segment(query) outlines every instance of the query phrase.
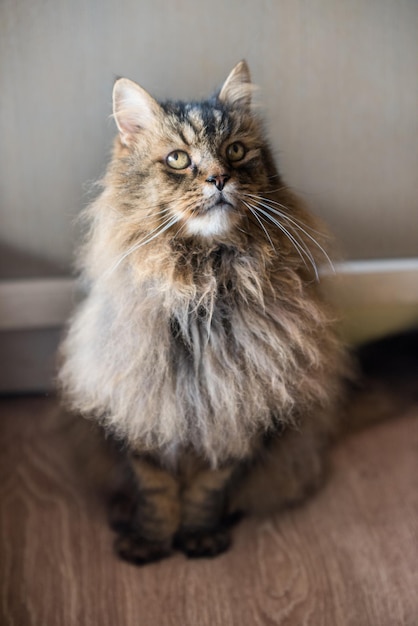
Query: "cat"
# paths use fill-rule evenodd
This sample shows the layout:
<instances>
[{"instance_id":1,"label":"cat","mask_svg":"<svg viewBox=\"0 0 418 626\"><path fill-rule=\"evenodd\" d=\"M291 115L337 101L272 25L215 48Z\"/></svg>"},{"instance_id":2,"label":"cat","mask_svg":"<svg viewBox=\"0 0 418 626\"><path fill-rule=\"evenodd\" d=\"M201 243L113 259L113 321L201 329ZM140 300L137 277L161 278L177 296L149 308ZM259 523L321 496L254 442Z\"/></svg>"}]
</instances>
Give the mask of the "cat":
<instances>
[{"instance_id":1,"label":"cat","mask_svg":"<svg viewBox=\"0 0 418 626\"><path fill-rule=\"evenodd\" d=\"M77 261L88 294L74 315L62 345L59 379L65 400L72 409L98 422L124 449L134 495L116 499L117 554L136 565L162 559L178 549L190 557L216 556L230 547L231 521L243 513L266 514L299 502L322 484L329 444L341 427L345 383L350 371L349 359L335 332L333 318L318 290L318 267L328 259L320 224L281 178L253 102L253 86L246 62L237 63L216 95L200 102L157 101L140 86L124 77L116 81L113 93L113 112L118 131L111 160L98 197L82 214L88 229Z\"/></svg>"}]
</instances>

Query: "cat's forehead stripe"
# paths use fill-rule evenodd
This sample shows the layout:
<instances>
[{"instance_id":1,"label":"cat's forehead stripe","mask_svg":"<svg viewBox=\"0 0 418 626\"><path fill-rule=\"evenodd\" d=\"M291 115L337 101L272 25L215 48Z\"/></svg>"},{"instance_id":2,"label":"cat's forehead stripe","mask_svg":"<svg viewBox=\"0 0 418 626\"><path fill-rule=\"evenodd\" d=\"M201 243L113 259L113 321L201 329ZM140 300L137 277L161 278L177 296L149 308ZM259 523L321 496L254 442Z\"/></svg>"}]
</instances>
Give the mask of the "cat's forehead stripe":
<instances>
[{"instance_id":1,"label":"cat's forehead stripe","mask_svg":"<svg viewBox=\"0 0 418 626\"><path fill-rule=\"evenodd\" d=\"M199 105L194 105L186 107L180 119L180 125L178 129L179 134L182 139L187 145L191 145L197 141L204 139L211 138L218 132L222 122L222 113L217 110L209 110Z\"/></svg>"},{"instance_id":2,"label":"cat's forehead stripe","mask_svg":"<svg viewBox=\"0 0 418 626\"><path fill-rule=\"evenodd\" d=\"M204 128L204 122L201 110L197 108L192 108L187 111L187 118L193 128L197 134L201 132Z\"/></svg>"},{"instance_id":3,"label":"cat's forehead stripe","mask_svg":"<svg viewBox=\"0 0 418 626\"><path fill-rule=\"evenodd\" d=\"M224 133L230 131L230 125L221 110L214 108L212 103L209 104L205 102L192 108L187 111L187 119L193 128L196 134L196 137L200 140L204 138L211 143L218 138Z\"/></svg>"},{"instance_id":4,"label":"cat's forehead stripe","mask_svg":"<svg viewBox=\"0 0 418 626\"><path fill-rule=\"evenodd\" d=\"M184 123L181 128L180 131L182 137L188 145L191 145L196 139L197 134L196 130L191 123Z\"/></svg>"},{"instance_id":5,"label":"cat's forehead stripe","mask_svg":"<svg viewBox=\"0 0 418 626\"><path fill-rule=\"evenodd\" d=\"M166 106L173 125L178 135L185 144L189 146L202 141L217 145L223 136L229 136L236 124L229 114L221 108L215 108L213 101L188 103L180 102L173 103L169 102Z\"/></svg>"},{"instance_id":6,"label":"cat's forehead stripe","mask_svg":"<svg viewBox=\"0 0 418 626\"><path fill-rule=\"evenodd\" d=\"M218 124L220 124L222 120L222 113L218 110L215 109L213 112L215 119Z\"/></svg>"}]
</instances>

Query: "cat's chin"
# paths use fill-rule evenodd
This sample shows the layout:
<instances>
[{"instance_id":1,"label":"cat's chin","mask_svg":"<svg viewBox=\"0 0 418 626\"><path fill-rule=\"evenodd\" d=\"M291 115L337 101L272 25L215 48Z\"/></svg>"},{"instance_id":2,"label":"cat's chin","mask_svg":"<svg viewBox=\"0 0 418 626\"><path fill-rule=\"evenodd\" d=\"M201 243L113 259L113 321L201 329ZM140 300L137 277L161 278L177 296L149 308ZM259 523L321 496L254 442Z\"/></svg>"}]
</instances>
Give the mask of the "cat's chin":
<instances>
[{"instance_id":1,"label":"cat's chin","mask_svg":"<svg viewBox=\"0 0 418 626\"><path fill-rule=\"evenodd\" d=\"M187 234L196 236L197 235L203 237L213 237L225 235L231 228L233 224L233 219L230 211L231 207L230 203L227 203L217 206L203 214L192 217L187 220L186 229Z\"/></svg>"}]
</instances>

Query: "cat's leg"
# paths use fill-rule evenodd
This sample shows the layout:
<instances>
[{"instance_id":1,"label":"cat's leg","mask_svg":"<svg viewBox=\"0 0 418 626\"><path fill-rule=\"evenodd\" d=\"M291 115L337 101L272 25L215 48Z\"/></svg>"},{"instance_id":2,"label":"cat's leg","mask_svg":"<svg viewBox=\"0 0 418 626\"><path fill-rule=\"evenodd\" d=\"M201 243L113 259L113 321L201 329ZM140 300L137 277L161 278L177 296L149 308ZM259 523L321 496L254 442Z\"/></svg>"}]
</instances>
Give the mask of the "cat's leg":
<instances>
[{"instance_id":1,"label":"cat's leg","mask_svg":"<svg viewBox=\"0 0 418 626\"><path fill-rule=\"evenodd\" d=\"M110 495L108 505L108 518L111 529L120 534L133 532L135 527L135 517L137 509L138 496L136 486L135 487L131 485L129 488L119 487Z\"/></svg>"},{"instance_id":2,"label":"cat's leg","mask_svg":"<svg viewBox=\"0 0 418 626\"><path fill-rule=\"evenodd\" d=\"M182 508L180 529L176 536L176 546L191 558L212 557L225 551L230 545L230 533L224 521L226 498L226 488L232 472L232 468L215 469L205 469L198 471L184 488L182 494Z\"/></svg>"},{"instance_id":3,"label":"cat's leg","mask_svg":"<svg viewBox=\"0 0 418 626\"><path fill-rule=\"evenodd\" d=\"M232 513L238 511L258 515L268 515L282 509L300 504L323 484L327 473L328 447L328 439L322 431L318 432L311 428L302 429L289 429L276 437L272 437L259 451L253 461L245 466L230 491L228 509Z\"/></svg>"},{"instance_id":4,"label":"cat's leg","mask_svg":"<svg viewBox=\"0 0 418 626\"><path fill-rule=\"evenodd\" d=\"M133 515L132 522L117 538L115 546L118 553L122 558L139 565L164 558L171 553L173 537L179 526L180 516L179 486L177 480L169 473L162 468L150 457L133 455L131 459L131 466L136 479L137 495L135 506L132 510Z\"/></svg>"}]
</instances>

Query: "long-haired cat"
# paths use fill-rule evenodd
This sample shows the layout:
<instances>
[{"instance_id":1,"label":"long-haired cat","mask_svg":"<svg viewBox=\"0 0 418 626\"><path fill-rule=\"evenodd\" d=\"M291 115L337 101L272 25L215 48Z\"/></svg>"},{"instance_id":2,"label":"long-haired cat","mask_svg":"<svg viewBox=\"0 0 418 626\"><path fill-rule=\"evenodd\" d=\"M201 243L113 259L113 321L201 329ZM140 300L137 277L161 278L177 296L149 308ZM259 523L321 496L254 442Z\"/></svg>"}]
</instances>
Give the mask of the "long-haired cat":
<instances>
[{"instance_id":1,"label":"long-haired cat","mask_svg":"<svg viewBox=\"0 0 418 626\"><path fill-rule=\"evenodd\" d=\"M63 346L60 379L67 402L75 410L94 419L125 446L135 494L115 546L122 557L138 564L160 559L178 548L190 556L213 556L225 550L230 543L228 521L235 512L268 512L299 501L321 483L328 442L338 428L341 383L347 363L317 289L317 267L326 257L316 221L280 178L259 120L252 107L252 86L246 62L239 62L216 95L202 102L158 102L139 86L123 77L114 84L114 116L119 132L100 196L84 213L89 228L79 261L89 293L72 320Z\"/></svg>"}]
</instances>

